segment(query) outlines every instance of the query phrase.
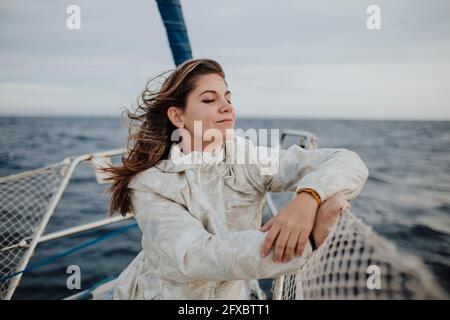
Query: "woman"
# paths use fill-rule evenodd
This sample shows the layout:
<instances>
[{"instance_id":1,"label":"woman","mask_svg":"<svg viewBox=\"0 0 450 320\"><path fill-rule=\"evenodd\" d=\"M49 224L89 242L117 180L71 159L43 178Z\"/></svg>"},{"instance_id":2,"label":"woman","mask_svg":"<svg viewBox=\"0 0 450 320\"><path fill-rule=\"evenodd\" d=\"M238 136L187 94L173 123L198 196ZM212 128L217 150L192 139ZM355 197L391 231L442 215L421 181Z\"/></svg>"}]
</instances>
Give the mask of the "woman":
<instances>
[{"instance_id":1,"label":"woman","mask_svg":"<svg viewBox=\"0 0 450 320\"><path fill-rule=\"evenodd\" d=\"M349 207L349 201L359 194L368 176L368 169L357 154L345 149L326 149L306 150L296 145L280 152L279 157L274 159L276 170L263 171L263 164L253 161L260 147L254 146L251 141L234 135L235 112L222 68L217 62L207 59L189 60L177 68L164 82L159 90L154 92L147 88L142 95L142 102L135 114L127 113L130 118L138 121L137 131L129 134L130 150L120 166L107 168L113 180L110 190L112 194L110 212L133 213L142 232L142 251L121 274L116 285L114 297L118 299L249 299L249 280L275 277L279 275L296 271L312 251L304 250L309 238L318 246L324 241L341 210ZM270 192L296 191L296 196L274 217L261 228L262 209L265 193ZM236 158L242 156L237 150L244 150L243 161L237 163ZM181 136L181 142L173 141L173 132Z\"/></svg>"}]
</instances>

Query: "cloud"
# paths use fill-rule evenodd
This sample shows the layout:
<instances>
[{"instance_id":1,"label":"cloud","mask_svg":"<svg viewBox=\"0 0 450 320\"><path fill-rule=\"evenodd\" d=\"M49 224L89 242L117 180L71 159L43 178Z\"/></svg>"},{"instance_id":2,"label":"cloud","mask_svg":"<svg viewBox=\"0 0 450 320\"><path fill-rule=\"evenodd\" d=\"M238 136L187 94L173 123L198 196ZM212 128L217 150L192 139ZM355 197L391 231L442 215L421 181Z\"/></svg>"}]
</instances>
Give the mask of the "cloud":
<instances>
[{"instance_id":1,"label":"cloud","mask_svg":"<svg viewBox=\"0 0 450 320\"><path fill-rule=\"evenodd\" d=\"M223 66L233 93L235 106L240 116L346 118L450 119L449 96L446 89L450 81L450 2L435 0L432 4L421 1L376 1L381 8L382 30L370 32L366 27L366 9L373 1L355 0L342 2L330 1L224 1L197 0L181 1L194 55L218 60ZM82 30L70 31L65 27L66 9L72 1L50 1L28 2L2 1L0 7L0 114L48 114L119 115L122 107L131 105L150 77L174 67L164 28L155 1L112 2L104 0L76 2L81 8Z\"/></svg>"}]
</instances>

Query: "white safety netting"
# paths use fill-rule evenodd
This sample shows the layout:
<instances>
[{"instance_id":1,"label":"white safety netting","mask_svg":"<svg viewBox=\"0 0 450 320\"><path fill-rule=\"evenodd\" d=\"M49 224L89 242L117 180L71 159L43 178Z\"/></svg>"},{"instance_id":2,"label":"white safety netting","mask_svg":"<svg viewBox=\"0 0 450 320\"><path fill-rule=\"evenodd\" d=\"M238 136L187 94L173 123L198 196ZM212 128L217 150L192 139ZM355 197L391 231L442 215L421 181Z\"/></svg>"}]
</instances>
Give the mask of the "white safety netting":
<instances>
[{"instance_id":1,"label":"white safety netting","mask_svg":"<svg viewBox=\"0 0 450 320\"><path fill-rule=\"evenodd\" d=\"M447 293L439 286L426 266L416 257L399 251L393 244L377 234L368 226L352 214L351 209L345 209L341 213L334 230L320 247L314 251L312 255L300 269L297 273L281 276L273 280L272 290L274 299L289 300L314 299L448 299Z\"/></svg>"},{"instance_id":2,"label":"white safety netting","mask_svg":"<svg viewBox=\"0 0 450 320\"><path fill-rule=\"evenodd\" d=\"M25 268L30 258L36 244L63 190L64 180L68 173L70 161L66 161L15 175L0 178L0 299L10 298L18 284L21 274L13 275Z\"/></svg>"}]
</instances>

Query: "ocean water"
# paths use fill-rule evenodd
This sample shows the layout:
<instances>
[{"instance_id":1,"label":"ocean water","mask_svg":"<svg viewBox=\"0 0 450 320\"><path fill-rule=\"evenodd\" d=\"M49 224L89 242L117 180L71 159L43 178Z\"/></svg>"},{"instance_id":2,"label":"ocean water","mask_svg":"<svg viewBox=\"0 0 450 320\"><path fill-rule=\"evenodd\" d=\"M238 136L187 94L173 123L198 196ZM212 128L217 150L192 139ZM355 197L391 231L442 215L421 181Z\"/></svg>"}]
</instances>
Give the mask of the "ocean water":
<instances>
[{"instance_id":1,"label":"ocean water","mask_svg":"<svg viewBox=\"0 0 450 320\"><path fill-rule=\"evenodd\" d=\"M392 241L402 250L420 257L431 270L441 285L450 292L450 122L333 120L289 119L237 119L236 128L264 128L297 129L313 132L318 138L320 148L347 148L358 153L370 169L370 176L360 195L352 203L352 211L380 234ZM125 147L126 127L119 118L76 118L40 117L34 118L0 117L0 176L10 175L60 161L66 157ZM116 276L124 269L140 250L140 231L136 227L119 236L93 246L38 269L25 273L14 299L60 299L80 291L67 289L66 282L69 275L66 271L69 265L78 265L81 270L81 289L86 289L106 278ZM106 215L108 196L103 193L105 185L97 185L89 165L83 164L74 174L45 231L51 232L104 218ZM33 263L101 235L109 227L39 245L31 261ZM262 281L263 289L269 293L270 282ZM275 202L280 209L283 204L278 198Z\"/></svg>"}]
</instances>

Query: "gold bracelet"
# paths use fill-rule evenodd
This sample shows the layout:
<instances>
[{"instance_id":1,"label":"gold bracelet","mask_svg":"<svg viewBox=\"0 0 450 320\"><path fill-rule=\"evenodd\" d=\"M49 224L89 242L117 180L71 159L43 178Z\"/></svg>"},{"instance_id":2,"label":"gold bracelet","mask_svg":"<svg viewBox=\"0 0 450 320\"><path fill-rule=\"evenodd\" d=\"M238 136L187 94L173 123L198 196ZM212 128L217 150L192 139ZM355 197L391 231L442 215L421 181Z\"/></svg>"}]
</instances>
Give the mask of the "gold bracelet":
<instances>
[{"instance_id":1,"label":"gold bracelet","mask_svg":"<svg viewBox=\"0 0 450 320\"><path fill-rule=\"evenodd\" d=\"M314 190L310 188L300 188L302 189L298 189L296 192L297 195L301 193L302 192L306 192L312 195L315 200L316 200L319 206L321 205L321 198L319 194Z\"/></svg>"}]
</instances>

